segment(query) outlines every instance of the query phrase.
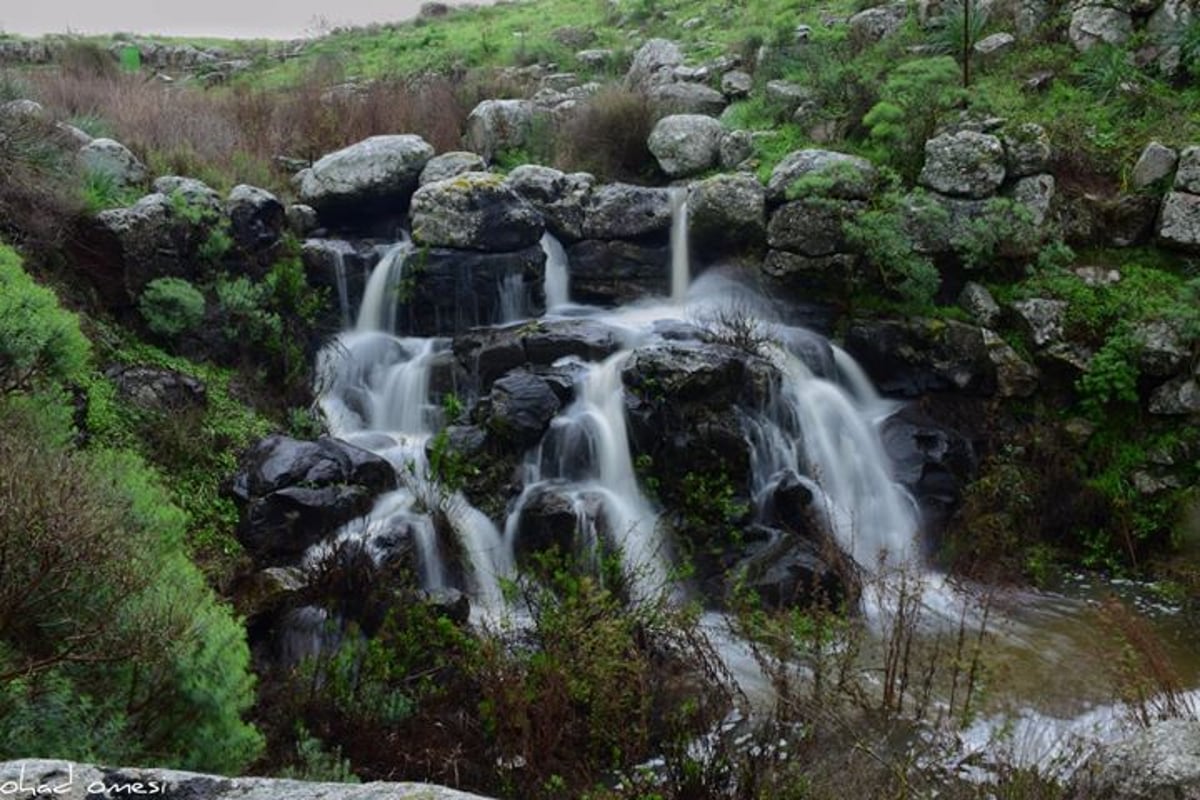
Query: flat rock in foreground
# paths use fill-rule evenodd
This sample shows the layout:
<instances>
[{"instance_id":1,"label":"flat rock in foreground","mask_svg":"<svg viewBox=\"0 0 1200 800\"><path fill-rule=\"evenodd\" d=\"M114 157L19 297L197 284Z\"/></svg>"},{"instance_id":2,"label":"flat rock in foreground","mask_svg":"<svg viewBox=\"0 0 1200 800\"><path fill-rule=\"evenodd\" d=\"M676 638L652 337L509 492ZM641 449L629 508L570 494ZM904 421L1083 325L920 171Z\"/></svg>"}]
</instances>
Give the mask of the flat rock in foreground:
<instances>
[{"instance_id":1,"label":"flat rock in foreground","mask_svg":"<svg viewBox=\"0 0 1200 800\"><path fill-rule=\"evenodd\" d=\"M177 797L192 800L320 800L488 800L484 797L429 784L379 782L364 784L321 783L267 778L232 778L164 769L110 768L64 761L32 759L0 763L0 785L6 789L16 788L15 796L49 796L67 800L95 800L99 798L137 796Z\"/></svg>"}]
</instances>

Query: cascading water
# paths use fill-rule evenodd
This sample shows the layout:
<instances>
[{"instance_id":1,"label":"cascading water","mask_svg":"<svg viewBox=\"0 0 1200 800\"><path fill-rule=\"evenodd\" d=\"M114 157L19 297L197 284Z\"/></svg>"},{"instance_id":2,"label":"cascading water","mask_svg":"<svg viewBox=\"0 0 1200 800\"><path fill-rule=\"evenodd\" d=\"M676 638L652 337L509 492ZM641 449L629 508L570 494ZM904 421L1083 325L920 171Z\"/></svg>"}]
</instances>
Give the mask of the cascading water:
<instances>
[{"instance_id":1,"label":"cascading water","mask_svg":"<svg viewBox=\"0 0 1200 800\"><path fill-rule=\"evenodd\" d=\"M568 257L561 243L551 234L547 232L542 236L540 244L546 257L544 284L544 291L547 309L551 310L567 305L569 301L569 288Z\"/></svg>"},{"instance_id":2,"label":"cascading water","mask_svg":"<svg viewBox=\"0 0 1200 800\"><path fill-rule=\"evenodd\" d=\"M396 327L397 300L401 290L405 264L408 258L415 250L410 239L406 236L387 251L371 273L365 288L356 327L358 331L379 331L394 332Z\"/></svg>"},{"instance_id":3,"label":"cascading water","mask_svg":"<svg viewBox=\"0 0 1200 800\"><path fill-rule=\"evenodd\" d=\"M690 252L688 238L688 204L689 188L673 188L670 195L672 216L670 239L671 263L671 300L677 303L683 303L686 299L690 282Z\"/></svg>"},{"instance_id":4,"label":"cascading water","mask_svg":"<svg viewBox=\"0 0 1200 800\"><path fill-rule=\"evenodd\" d=\"M336 287L343 329L349 328L351 324L351 308L349 294L346 256L353 253L353 249L348 242L340 241L330 243L330 251L333 256Z\"/></svg>"}]
</instances>

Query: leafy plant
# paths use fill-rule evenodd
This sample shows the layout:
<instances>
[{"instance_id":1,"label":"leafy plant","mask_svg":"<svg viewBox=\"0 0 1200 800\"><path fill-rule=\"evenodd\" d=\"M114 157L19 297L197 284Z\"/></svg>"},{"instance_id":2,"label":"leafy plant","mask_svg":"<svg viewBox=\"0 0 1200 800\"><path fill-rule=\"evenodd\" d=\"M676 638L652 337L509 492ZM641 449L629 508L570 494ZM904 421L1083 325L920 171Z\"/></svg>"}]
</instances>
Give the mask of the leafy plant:
<instances>
[{"instance_id":1,"label":"leafy plant","mask_svg":"<svg viewBox=\"0 0 1200 800\"><path fill-rule=\"evenodd\" d=\"M1140 78L1131 53L1118 46L1101 42L1083 54L1077 68L1077 73L1082 84L1098 102L1107 103L1112 101L1128 90L1136 86Z\"/></svg>"},{"instance_id":2,"label":"leafy plant","mask_svg":"<svg viewBox=\"0 0 1200 800\"><path fill-rule=\"evenodd\" d=\"M146 287L139 298L138 305L139 311L151 332L170 340L197 329L204 316L205 308L205 299L202 293L186 280L181 278L168 277L154 279Z\"/></svg>"},{"instance_id":3,"label":"leafy plant","mask_svg":"<svg viewBox=\"0 0 1200 800\"><path fill-rule=\"evenodd\" d=\"M878 101L863 118L871 142L877 147L880 159L894 165L906 178L914 179L923 161L924 143L935 131L939 118L963 98L963 90L957 85L958 69L953 59L946 57L918 59L903 63L890 73L880 92Z\"/></svg>"},{"instance_id":4,"label":"leafy plant","mask_svg":"<svg viewBox=\"0 0 1200 800\"><path fill-rule=\"evenodd\" d=\"M974 53L974 47L982 38L989 24L989 8L980 6L975 0L950 0L949 8L942 18L941 24L930 34L930 41L936 52L954 57L962 66L962 86L965 90L970 84L970 68Z\"/></svg>"},{"instance_id":5,"label":"leafy plant","mask_svg":"<svg viewBox=\"0 0 1200 800\"><path fill-rule=\"evenodd\" d=\"M1137 383L1138 374L1137 357L1141 348L1127 323L1121 322L1092 358L1085 373L1079 379L1077 387L1083 398L1084 408L1093 415L1100 415L1110 403L1136 404L1138 400Z\"/></svg>"}]
</instances>

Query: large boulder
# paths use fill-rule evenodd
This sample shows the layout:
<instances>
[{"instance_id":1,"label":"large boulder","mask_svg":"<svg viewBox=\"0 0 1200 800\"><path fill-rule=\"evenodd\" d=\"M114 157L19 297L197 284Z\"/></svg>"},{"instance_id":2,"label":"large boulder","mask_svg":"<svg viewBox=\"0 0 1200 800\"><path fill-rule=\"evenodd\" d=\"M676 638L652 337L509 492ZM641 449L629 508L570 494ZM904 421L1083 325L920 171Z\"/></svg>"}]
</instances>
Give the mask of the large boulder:
<instances>
[{"instance_id":1,"label":"large boulder","mask_svg":"<svg viewBox=\"0 0 1200 800\"><path fill-rule=\"evenodd\" d=\"M737 173L718 175L692 185L689 198L689 231L698 253L760 244L766 239L765 188L753 174Z\"/></svg>"},{"instance_id":2,"label":"large boulder","mask_svg":"<svg viewBox=\"0 0 1200 800\"><path fill-rule=\"evenodd\" d=\"M197 251L210 234L215 217L199 216L183 213L176 202L160 192L140 198L132 207L101 211L97 216L99 248L114 265L100 289L111 304L119 305L134 302L149 281L162 277L177 277L196 280L203 265L197 257Z\"/></svg>"},{"instance_id":3,"label":"large boulder","mask_svg":"<svg viewBox=\"0 0 1200 800\"><path fill-rule=\"evenodd\" d=\"M22 786L43 787L43 794L69 800L87 800L98 797L146 795L193 800L273 800L284 797L294 800L471 800L488 800L482 796L426 783L392 783L376 782L361 784L307 782L287 779L209 775L159 768L119 768L56 760L25 759L0 763L0 786ZM101 794L92 790L101 786L110 787Z\"/></svg>"},{"instance_id":4,"label":"large boulder","mask_svg":"<svg viewBox=\"0 0 1200 800\"><path fill-rule=\"evenodd\" d=\"M813 608L828 609L839 608L858 594L859 589L855 575L836 547L791 532L763 526L753 526L742 535L750 542L748 555L732 566L740 587L753 592L767 609Z\"/></svg>"},{"instance_id":5,"label":"large boulder","mask_svg":"<svg viewBox=\"0 0 1200 800\"><path fill-rule=\"evenodd\" d=\"M1163 202L1160 213L1157 234L1160 241L1165 245L1190 252L1200 252L1200 195L1181 192L1172 192L1167 195Z\"/></svg>"},{"instance_id":6,"label":"large boulder","mask_svg":"<svg viewBox=\"0 0 1200 800\"><path fill-rule=\"evenodd\" d=\"M452 151L435 156L429 160L421 172L418 181L421 186L426 184L451 178L464 173L486 171L487 167L483 158L475 153L463 151Z\"/></svg>"},{"instance_id":7,"label":"large boulder","mask_svg":"<svg viewBox=\"0 0 1200 800\"><path fill-rule=\"evenodd\" d=\"M863 158L838 152L814 149L807 149L793 152L784 157L773 170L767 185L767 198L773 202L781 202L787 198L790 189L807 185L807 189L815 195L854 200L866 200L870 198L878 182L878 174L872 163Z\"/></svg>"},{"instance_id":8,"label":"large boulder","mask_svg":"<svg viewBox=\"0 0 1200 800\"><path fill-rule=\"evenodd\" d=\"M397 308L397 330L410 335L423 336L450 336L477 326L495 324L504 320L507 310L501 290L503 286L513 293L521 315L540 314L544 306L543 283L545 252L535 244L523 249L506 252L487 252L437 247L431 247L414 256L412 278Z\"/></svg>"},{"instance_id":9,"label":"large boulder","mask_svg":"<svg viewBox=\"0 0 1200 800\"><path fill-rule=\"evenodd\" d=\"M884 320L854 321L847 330L844 347L856 359L884 394L914 398L926 392L958 392L976 396L1027 397L1037 389L1039 373L991 330L958 322L916 318L904 321Z\"/></svg>"},{"instance_id":10,"label":"large boulder","mask_svg":"<svg viewBox=\"0 0 1200 800\"><path fill-rule=\"evenodd\" d=\"M1016 315L1019 325L1035 346L1040 348L1060 342L1063 336L1063 326L1068 305L1065 301L1042 298L1033 298L1012 303L1012 308Z\"/></svg>"},{"instance_id":11,"label":"large boulder","mask_svg":"<svg viewBox=\"0 0 1200 800\"><path fill-rule=\"evenodd\" d=\"M1118 4L1106 4L1095 2L1084 2L1077 5L1072 13L1068 30L1068 38L1078 51L1085 52L1100 44L1123 46L1133 36L1133 19L1128 10L1120 8Z\"/></svg>"},{"instance_id":12,"label":"large boulder","mask_svg":"<svg viewBox=\"0 0 1200 800\"><path fill-rule=\"evenodd\" d=\"M811 257L826 256L849 251L844 231L844 224L864 209L863 203L855 201L832 201L824 199L805 199L787 203L780 207L772 214L768 227L768 242L770 247Z\"/></svg>"},{"instance_id":13,"label":"large boulder","mask_svg":"<svg viewBox=\"0 0 1200 800\"><path fill-rule=\"evenodd\" d=\"M197 179L184 176L170 175L157 178L152 184L153 192L166 195L175 202L184 204L190 208L193 212L197 211L214 217L222 212L225 207L220 194L205 183Z\"/></svg>"},{"instance_id":14,"label":"large boulder","mask_svg":"<svg viewBox=\"0 0 1200 800\"><path fill-rule=\"evenodd\" d=\"M1148 406L1151 414L1166 416L1192 415L1200 413L1200 385L1195 378L1179 376L1159 386L1151 395Z\"/></svg>"},{"instance_id":15,"label":"large boulder","mask_svg":"<svg viewBox=\"0 0 1200 800\"><path fill-rule=\"evenodd\" d=\"M723 477L738 491L747 487L751 468L750 447L742 428L742 409L762 408L780 379L776 368L765 358L725 344L690 341L674 341L643 346L635 350L622 366L630 436L637 454L647 457L650 471L659 482L660 496L669 505L686 501L685 472Z\"/></svg>"},{"instance_id":16,"label":"large boulder","mask_svg":"<svg viewBox=\"0 0 1200 800\"><path fill-rule=\"evenodd\" d=\"M666 116L656 124L648 140L648 147L664 173L670 177L682 177L694 175L708 170L717 165L720 155L720 145L724 130L720 122L710 116L685 114Z\"/></svg>"},{"instance_id":17,"label":"large boulder","mask_svg":"<svg viewBox=\"0 0 1200 800\"><path fill-rule=\"evenodd\" d=\"M544 223L540 214L508 185L501 176L482 172L473 172L423 185L413 196L411 206L412 236L417 245L501 252L520 250L538 242L544 231Z\"/></svg>"},{"instance_id":18,"label":"large boulder","mask_svg":"<svg viewBox=\"0 0 1200 800\"><path fill-rule=\"evenodd\" d=\"M232 189L226 201L226 209L230 222L230 231L236 244L248 251L258 251L268 249L279 241L286 220L284 207L275 195L263 189L240 183Z\"/></svg>"},{"instance_id":19,"label":"large boulder","mask_svg":"<svg viewBox=\"0 0 1200 800\"><path fill-rule=\"evenodd\" d=\"M391 463L369 452L337 439L323 438L316 441L302 441L279 435L272 435L254 445L243 457L237 474L232 481L231 492L241 512L237 534L239 540L260 565L296 563L308 548L331 535L342 525L367 513L378 495L396 486L397 477Z\"/></svg>"},{"instance_id":20,"label":"large boulder","mask_svg":"<svg viewBox=\"0 0 1200 800\"><path fill-rule=\"evenodd\" d=\"M1100 800L1193 800L1200 797L1200 723L1193 720L1176 719L1156 722L1144 729L1139 729L1124 739L1097 752L1072 778L1072 796L1096 798Z\"/></svg>"},{"instance_id":21,"label":"large boulder","mask_svg":"<svg viewBox=\"0 0 1200 800\"><path fill-rule=\"evenodd\" d=\"M978 464L972 443L959 433L937 423L914 404L909 404L887 418L881 427L881 438L890 462L894 479L906 488L920 505L927 526L939 527L947 523L961 502L963 490L976 475Z\"/></svg>"},{"instance_id":22,"label":"large boulder","mask_svg":"<svg viewBox=\"0 0 1200 800\"><path fill-rule=\"evenodd\" d=\"M525 370L515 370L494 381L489 394L480 401L472 412L473 422L487 430L489 437L501 439L507 444L522 448L528 448L538 443L562 405L546 380Z\"/></svg>"},{"instance_id":23,"label":"large boulder","mask_svg":"<svg viewBox=\"0 0 1200 800\"><path fill-rule=\"evenodd\" d=\"M926 160L919 177L920 184L940 193L957 197L982 198L994 194L1001 186L1006 176L1005 151L1002 142L995 136L965 130L955 133L942 134L926 142L925 149Z\"/></svg>"},{"instance_id":24,"label":"large boulder","mask_svg":"<svg viewBox=\"0 0 1200 800\"><path fill-rule=\"evenodd\" d=\"M420 174L434 154L434 149L421 137L413 135L386 135L372 137L325 156L303 173L299 189L300 201L315 208L323 215L377 215L403 211L417 186Z\"/></svg>"},{"instance_id":25,"label":"large boulder","mask_svg":"<svg viewBox=\"0 0 1200 800\"><path fill-rule=\"evenodd\" d=\"M687 83L665 83L654 86L649 90L648 95L654 106L660 114L690 114L717 117L723 112L727 104L725 96L718 91L700 83L685 82Z\"/></svg>"},{"instance_id":26,"label":"large boulder","mask_svg":"<svg viewBox=\"0 0 1200 800\"><path fill-rule=\"evenodd\" d=\"M1174 34L1190 25L1200 11L1192 0L1163 0L1152 13L1146 23L1145 30L1151 41L1159 43L1157 58L1157 65L1164 74L1173 76L1180 70L1182 58L1182 47L1178 41L1173 41Z\"/></svg>"},{"instance_id":27,"label":"large boulder","mask_svg":"<svg viewBox=\"0 0 1200 800\"><path fill-rule=\"evenodd\" d=\"M605 306L621 305L651 295L663 295L669 291L669 267L672 255L666 242L644 244L630 241L586 239L568 247L571 296L577 302Z\"/></svg>"},{"instance_id":28,"label":"large boulder","mask_svg":"<svg viewBox=\"0 0 1200 800\"><path fill-rule=\"evenodd\" d=\"M655 85L673 81L673 70L684 62L684 56L681 47L673 41L658 38L649 40L639 48L626 75L626 83L629 88L644 91Z\"/></svg>"},{"instance_id":29,"label":"large boulder","mask_svg":"<svg viewBox=\"0 0 1200 800\"><path fill-rule=\"evenodd\" d=\"M106 176L122 189L144 184L149 174L144 164L126 147L113 139L105 138L97 138L81 147L78 153L78 158L81 166L86 172Z\"/></svg>"},{"instance_id":30,"label":"large boulder","mask_svg":"<svg viewBox=\"0 0 1200 800\"><path fill-rule=\"evenodd\" d=\"M506 181L513 190L532 205L542 215L548 230L561 241L572 242L583 238L585 202L595 182L594 177L586 173L575 173L567 174L552 168L536 165L521 165L508 174Z\"/></svg>"},{"instance_id":31,"label":"large boulder","mask_svg":"<svg viewBox=\"0 0 1200 800\"><path fill-rule=\"evenodd\" d=\"M525 146L533 129L536 107L531 101L515 99L501 100L484 100L471 111L467 119L464 140L467 147L490 163L499 153Z\"/></svg>"},{"instance_id":32,"label":"large boulder","mask_svg":"<svg viewBox=\"0 0 1200 800\"><path fill-rule=\"evenodd\" d=\"M721 79L721 90L729 100L739 100L748 97L753 89L753 77L747 72L740 70L733 70L724 74Z\"/></svg>"},{"instance_id":33,"label":"large boulder","mask_svg":"<svg viewBox=\"0 0 1200 800\"><path fill-rule=\"evenodd\" d=\"M672 212L669 192L665 189L640 187L627 184L613 183L595 188L588 197L584 210L583 234L586 239L628 239L667 231L671 224Z\"/></svg>"}]
</instances>

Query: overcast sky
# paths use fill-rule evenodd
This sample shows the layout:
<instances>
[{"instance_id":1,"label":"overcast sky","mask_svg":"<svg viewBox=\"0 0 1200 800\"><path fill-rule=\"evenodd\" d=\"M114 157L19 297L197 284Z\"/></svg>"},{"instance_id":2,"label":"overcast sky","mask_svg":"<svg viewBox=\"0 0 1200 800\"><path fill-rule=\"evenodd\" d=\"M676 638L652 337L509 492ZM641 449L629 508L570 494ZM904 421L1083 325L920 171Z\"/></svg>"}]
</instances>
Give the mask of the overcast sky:
<instances>
[{"instance_id":1,"label":"overcast sky","mask_svg":"<svg viewBox=\"0 0 1200 800\"><path fill-rule=\"evenodd\" d=\"M106 33L120 31L174 35L200 35L251 38L257 37L292 38L315 33L324 23L332 26L401 20L415 15L423 0L0 0L0 31L30 35L49 33Z\"/></svg>"}]
</instances>

